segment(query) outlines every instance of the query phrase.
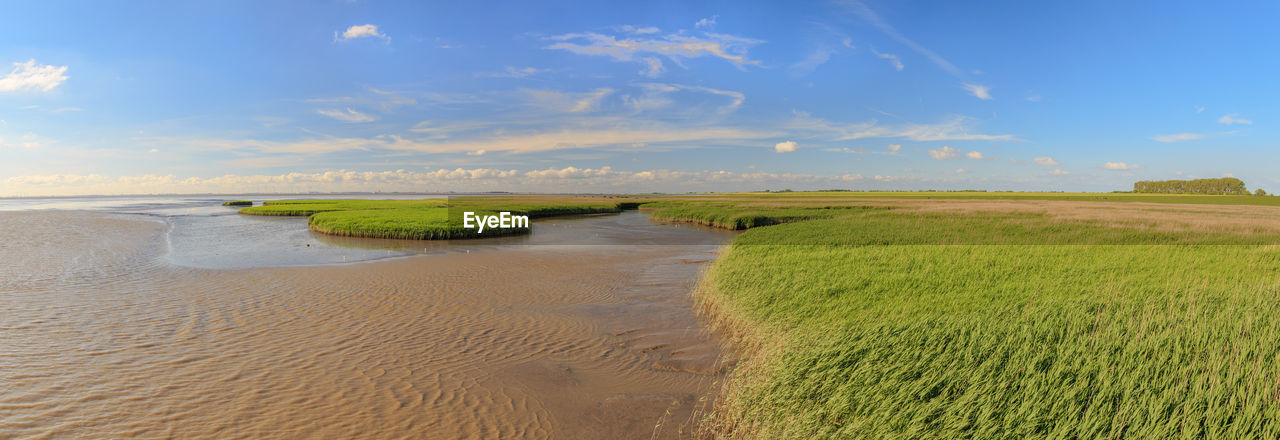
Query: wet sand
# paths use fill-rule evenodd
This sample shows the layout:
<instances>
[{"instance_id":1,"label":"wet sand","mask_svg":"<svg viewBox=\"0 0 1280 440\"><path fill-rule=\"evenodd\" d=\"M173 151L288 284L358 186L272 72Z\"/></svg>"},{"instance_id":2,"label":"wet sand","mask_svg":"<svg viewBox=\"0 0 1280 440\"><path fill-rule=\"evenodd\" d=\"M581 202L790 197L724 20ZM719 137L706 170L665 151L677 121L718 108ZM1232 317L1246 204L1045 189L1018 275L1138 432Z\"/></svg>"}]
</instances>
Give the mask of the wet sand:
<instances>
[{"instance_id":1,"label":"wet sand","mask_svg":"<svg viewBox=\"0 0 1280 440\"><path fill-rule=\"evenodd\" d=\"M700 331L688 298L703 265L715 257L716 245L534 246L468 254L430 255L346 265L215 270L177 266L164 261L166 224L111 214L76 212L0 213L0 322L0 438L674 438L685 429L721 378L724 364L717 342Z\"/></svg>"}]
</instances>

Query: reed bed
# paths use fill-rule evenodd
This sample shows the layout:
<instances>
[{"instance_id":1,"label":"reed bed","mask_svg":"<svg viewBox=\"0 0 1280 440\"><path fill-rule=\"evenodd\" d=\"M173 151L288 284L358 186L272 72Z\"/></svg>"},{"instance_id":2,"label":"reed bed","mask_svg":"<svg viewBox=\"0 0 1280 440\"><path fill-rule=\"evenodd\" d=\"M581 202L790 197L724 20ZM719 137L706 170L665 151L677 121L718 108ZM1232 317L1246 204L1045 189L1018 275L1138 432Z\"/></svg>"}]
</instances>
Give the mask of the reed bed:
<instances>
[{"instance_id":1,"label":"reed bed","mask_svg":"<svg viewBox=\"0 0 1280 440\"><path fill-rule=\"evenodd\" d=\"M708 272L696 294L700 310L737 345L743 358L714 410L700 424L701 435L711 438L1280 438L1280 270L1280 229L1245 222L1207 230L1190 227L1151 227L1169 218L1158 217L1126 222L1123 217L1140 209L1110 211L1107 219L1062 217L1051 211L933 210L915 206L835 210L840 214L791 215L822 212L790 206L763 208L750 199L702 210L670 201L679 216L728 226L734 209L790 222L751 229L740 235Z\"/></svg>"}]
</instances>

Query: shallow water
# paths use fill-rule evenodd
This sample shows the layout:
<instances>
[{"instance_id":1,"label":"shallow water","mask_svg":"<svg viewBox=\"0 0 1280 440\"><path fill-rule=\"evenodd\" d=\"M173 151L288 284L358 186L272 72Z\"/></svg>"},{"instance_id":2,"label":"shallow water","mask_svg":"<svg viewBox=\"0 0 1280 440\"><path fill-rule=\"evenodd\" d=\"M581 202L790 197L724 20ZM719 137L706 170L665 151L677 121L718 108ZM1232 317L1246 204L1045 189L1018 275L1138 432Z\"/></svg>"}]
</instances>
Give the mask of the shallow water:
<instances>
[{"instance_id":1,"label":"shallow water","mask_svg":"<svg viewBox=\"0 0 1280 440\"><path fill-rule=\"evenodd\" d=\"M304 223L263 221L219 214L220 206L167 206L97 211L0 212L0 348L0 438L643 438L676 436L720 378L723 361L716 342L699 330L687 297L703 265L731 233L650 223L636 213L535 223L533 236L492 244L452 243L433 247L417 242L336 240L306 232ZM299 266L299 257L245 257L244 248L267 255L268 246L239 234L285 244L313 240L311 248L402 255L417 253L435 254L353 264ZM200 247L211 237L222 237L229 243ZM654 245L674 238L692 245ZM241 252L230 259L210 248ZM279 254L308 252L306 245Z\"/></svg>"}]
</instances>

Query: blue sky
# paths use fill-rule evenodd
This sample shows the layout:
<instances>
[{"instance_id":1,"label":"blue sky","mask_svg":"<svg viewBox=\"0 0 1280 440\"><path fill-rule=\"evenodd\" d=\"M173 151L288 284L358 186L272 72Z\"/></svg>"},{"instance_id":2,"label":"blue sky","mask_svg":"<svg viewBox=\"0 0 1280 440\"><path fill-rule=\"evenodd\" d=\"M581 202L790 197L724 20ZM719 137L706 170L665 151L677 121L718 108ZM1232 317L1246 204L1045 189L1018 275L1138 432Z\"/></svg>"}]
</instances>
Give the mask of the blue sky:
<instances>
[{"instance_id":1,"label":"blue sky","mask_svg":"<svg viewBox=\"0 0 1280 440\"><path fill-rule=\"evenodd\" d=\"M774 2L510 2L168 2L23 2L7 6L0 32L0 196L138 193L353 191L720 191L793 188L1055 190L1107 191L1128 188L1134 180L1237 176L1254 188L1280 189L1277 116L1280 33L1271 21L1280 14L1277 3L1129 2L952 2L847 0L798 4Z\"/></svg>"}]
</instances>

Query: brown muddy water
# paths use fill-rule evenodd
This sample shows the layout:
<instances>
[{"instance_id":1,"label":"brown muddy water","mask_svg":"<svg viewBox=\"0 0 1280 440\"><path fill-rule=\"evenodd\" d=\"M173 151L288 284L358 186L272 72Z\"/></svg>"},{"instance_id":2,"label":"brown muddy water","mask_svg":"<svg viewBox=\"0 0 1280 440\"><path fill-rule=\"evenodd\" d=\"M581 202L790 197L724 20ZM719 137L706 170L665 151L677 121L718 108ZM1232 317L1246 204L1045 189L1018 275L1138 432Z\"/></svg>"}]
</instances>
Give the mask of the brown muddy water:
<instances>
[{"instance_id":1,"label":"brown muddy water","mask_svg":"<svg viewBox=\"0 0 1280 440\"><path fill-rule=\"evenodd\" d=\"M638 213L554 222L573 231L604 224L614 234L593 245L507 245L407 257L398 243L371 241L359 252L395 253L399 258L350 264L306 265L279 251L288 267L184 264L173 236L182 232L172 218L105 212L0 212L0 390L0 438L608 438L675 438L706 407L727 362L716 341L699 328L688 297L700 271L731 234L703 229L647 227ZM663 234L694 245L654 245ZM273 250L245 245L259 254ZM185 261L203 262L198 252Z\"/></svg>"}]
</instances>

